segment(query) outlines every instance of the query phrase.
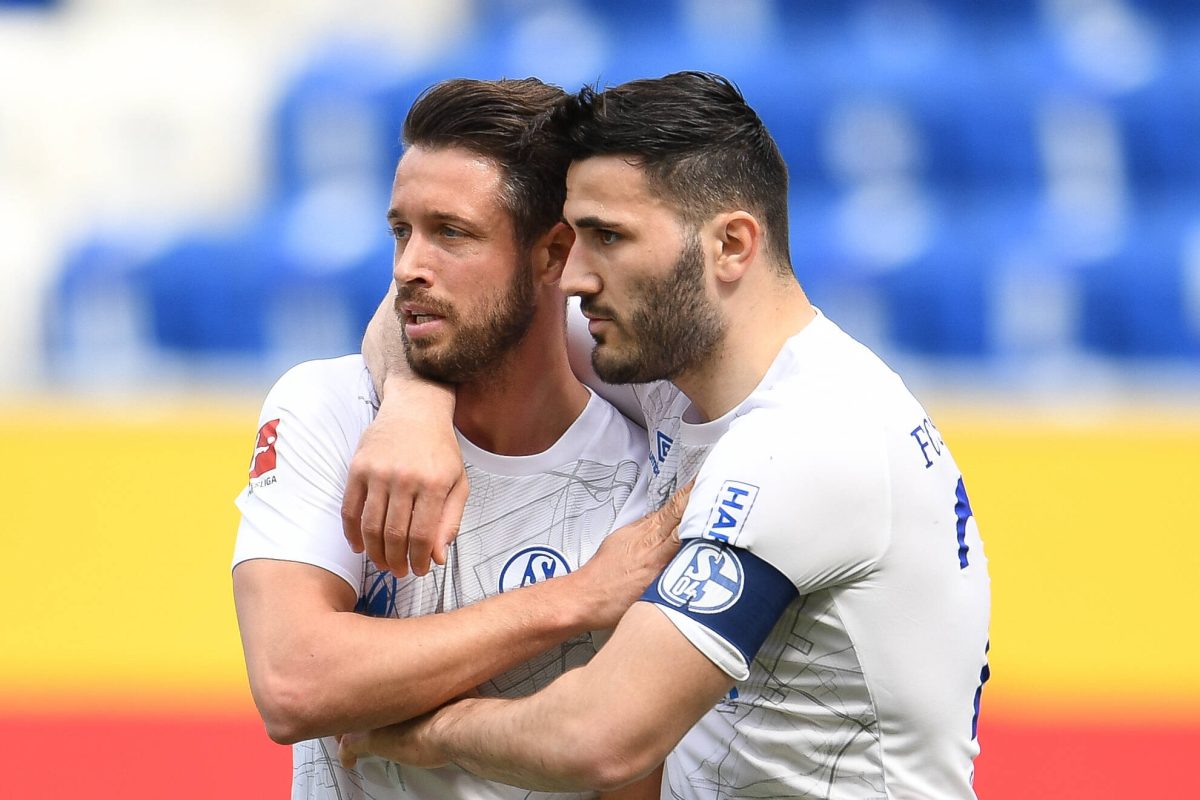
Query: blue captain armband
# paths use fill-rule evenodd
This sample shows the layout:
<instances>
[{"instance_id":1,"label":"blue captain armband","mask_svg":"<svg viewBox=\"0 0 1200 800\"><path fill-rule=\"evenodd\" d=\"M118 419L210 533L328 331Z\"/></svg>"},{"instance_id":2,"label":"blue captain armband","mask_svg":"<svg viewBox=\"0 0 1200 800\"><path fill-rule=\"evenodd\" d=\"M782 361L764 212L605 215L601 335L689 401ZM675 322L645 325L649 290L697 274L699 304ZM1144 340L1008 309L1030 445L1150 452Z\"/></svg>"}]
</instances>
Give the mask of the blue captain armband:
<instances>
[{"instance_id":1,"label":"blue captain armband","mask_svg":"<svg viewBox=\"0 0 1200 800\"><path fill-rule=\"evenodd\" d=\"M645 592L641 598L687 617L723 639L738 651L748 666L789 603L798 597L799 592L789 578L772 565L750 551L718 541L706 539L692 539L685 542L680 551Z\"/></svg>"}]
</instances>

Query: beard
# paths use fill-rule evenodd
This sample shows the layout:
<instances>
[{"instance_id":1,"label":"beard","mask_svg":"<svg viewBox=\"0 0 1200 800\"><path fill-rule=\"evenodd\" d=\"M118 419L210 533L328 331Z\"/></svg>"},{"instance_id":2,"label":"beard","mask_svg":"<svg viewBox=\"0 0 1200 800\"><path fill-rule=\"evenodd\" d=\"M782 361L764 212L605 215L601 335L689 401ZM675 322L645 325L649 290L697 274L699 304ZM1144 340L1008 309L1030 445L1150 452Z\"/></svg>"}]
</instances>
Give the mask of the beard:
<instances>
[{"instance_id":1,"label":"beard","mask_svg":"<svg viewBox=\"0 0 1200 800\"><path fill-rule=\"evenodd\" d=\"M670 380L696 367L712 354L725 336L726 326L717 308L704 292L704 261L698 237L694 231L687 240L670 272L662 278L647 278L631 283L630 292L636 303L623 321L583 297L581 304L585 310L594 309L613 320L624 331L629 343L623 350L615 344L606 344L603 335L596 337L597 345L592 354L592 366L601 379L611 384L642 383L658 380Z\"/></svg>"},{"instance_id":2,"label":"beard","mask_svg":"<svg viewBox=\"0 0 1200 800\"><path fill-rule=\"evenodd\" d=\"M463 322L453 303L438 301L423 295L422 291L406 286L399 287L396 300L397 306L403 301L417 301L437 315L445 318L452 332L448 341L412 342L401 325L402 339L406 358L413 371L423 378L451 384L466 383L495 368L525 337L533 321L537 305L531 263L517 269L505 292L493 298L485 309L471 314L477 319Z\"/></svg>"}]
</instances>

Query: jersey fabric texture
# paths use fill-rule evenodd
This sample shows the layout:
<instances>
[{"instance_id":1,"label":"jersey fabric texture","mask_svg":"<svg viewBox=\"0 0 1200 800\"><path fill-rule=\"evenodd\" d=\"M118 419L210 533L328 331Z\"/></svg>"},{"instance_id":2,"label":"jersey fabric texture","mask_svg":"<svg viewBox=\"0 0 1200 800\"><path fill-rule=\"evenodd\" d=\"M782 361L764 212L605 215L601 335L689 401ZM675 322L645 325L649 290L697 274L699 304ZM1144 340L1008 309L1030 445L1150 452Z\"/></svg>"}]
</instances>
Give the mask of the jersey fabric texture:
<instances>
[{"instance_id":1,"label":"jersey fabric texture","mask_svg":"<svg viewBox=\"0 0 1200 800\"><path fill-rule=\"evenodd\" d=\"M242 515L233 564L259 557L312 564L342 577L359 593L358 612L376 616L407 617L453 610L496 594L570 572L592 556L610 530L635 520L646 512L644 432L595 394L572 426L548 450L532 456L508 457L486 452L459 436L471 489L459 535L449 550L445 567L435 565L428 576L399 578L376 569L365 556L352 553L343 537L340 510L350 462L362 432L374 418L378 405L361 355L301 364L282 377L265 400L249 484L236 501ZM339 765L335 740L328 738L294 745L293 797L380 800L387 798L512 798L593 796L533 793L478 778L455 767L427 770L404 767L376 758L363 759L353 771ZM516 697L537 691L567 669L585 663L598 649L599 640L585 634L480 686L482 695Z\"/></svg>"},{"instance_id":2,"label":"jersey fabric texture","mask_svg":"<svg viewBox=\"0 0 1200 800\"><path fill-rule=\"evenodd\" d=\"M703 424L688 423L689 400L669 383L647 384L636 389L646 415L651 451L652 504L661 505L680 484L697 477L680 529L685 547L645 594L696 647L736 681L734 689L688 733L668 759L664 796L680 798L971 798L979 693L986 674L990 590L987 563L959 469L929 416L896 375L876 355L819 315L786 343L760 384L744 402L719 419ZM741 624L766 613L768 624Z\"/></svg>"}]
</instances>

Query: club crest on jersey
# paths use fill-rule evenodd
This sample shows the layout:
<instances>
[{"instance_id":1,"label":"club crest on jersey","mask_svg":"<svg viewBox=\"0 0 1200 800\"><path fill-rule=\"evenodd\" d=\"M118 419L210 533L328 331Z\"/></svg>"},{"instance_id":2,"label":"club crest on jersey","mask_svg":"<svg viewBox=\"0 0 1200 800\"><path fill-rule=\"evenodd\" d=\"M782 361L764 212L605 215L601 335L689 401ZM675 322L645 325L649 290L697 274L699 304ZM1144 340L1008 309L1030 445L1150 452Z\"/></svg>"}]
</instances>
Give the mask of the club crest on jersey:
<instances>
[{"instance_id":1,"label":"club crest on jersey","mask_svg":"<svg viewBox=\"0 0 1200 800\"><path fill-rule=\"evenodd\" d=\"M275 477L262 478L268 473L276 469L277 461L275 445L277 439L277 430L280 420L275 419L266 423L259 429L256 444L249 471L249 476L252 488L259 488L275 481Z\"/></svg>"},{"instance_id":2,"label":"club crest on jersey","mask_svg":"<svg viewBox=\"0 0 1200 800\"><path fill-rule=\"evenodd\" d=\"M759 490L758 486L738 481L725 481L709 516L705 531L704 537L722 542L728 542L740 533L750 512Z\"/></svg>"},{"instance_id":3,"label":"club crest on jersey","mask_svg":"<svg viewBox=\"0 0 1200 800\"><path fill-rule=\"evenodd\" d=\"M735 552L717 543L697 539L686 545L667 567L658 580L658 594L669 603L695 613L708 614L720 613L734 605L741 596L744 580L744 570Z\"/></svg>"},{"instance_id":4,"label":"club crest on jersey","mask_svg":"<svg viewBox=\"0 0 1200 800\"><path fill-rule=\"evenodd\" d=\"M499 580L499 591L503 592L527 586L571 572L571 567L564 555L549 547L539 546L524 549L512 556L506 563L501 572Z\"/></svg>"}]
</instances>

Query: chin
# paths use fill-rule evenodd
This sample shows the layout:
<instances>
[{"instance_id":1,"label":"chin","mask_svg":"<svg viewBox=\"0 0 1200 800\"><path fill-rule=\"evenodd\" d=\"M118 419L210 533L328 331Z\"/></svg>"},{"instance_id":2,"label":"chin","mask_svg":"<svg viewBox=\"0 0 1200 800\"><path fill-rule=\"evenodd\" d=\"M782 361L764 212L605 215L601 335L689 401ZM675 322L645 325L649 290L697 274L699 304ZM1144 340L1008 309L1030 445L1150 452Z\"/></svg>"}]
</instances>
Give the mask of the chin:
<instances>
[{"instance_id":1,"label":"chin","mask_svg":"<svg viewBox=\"0 0 1200 800\"><path fill-rule=\"evenodd\" d=\"M646 382L637 378L638 365L615 358L604 358L598 350L593 353L592 364L593 368L602 381L611 384L625 384Z\"/></svg>"}]
</instances>

